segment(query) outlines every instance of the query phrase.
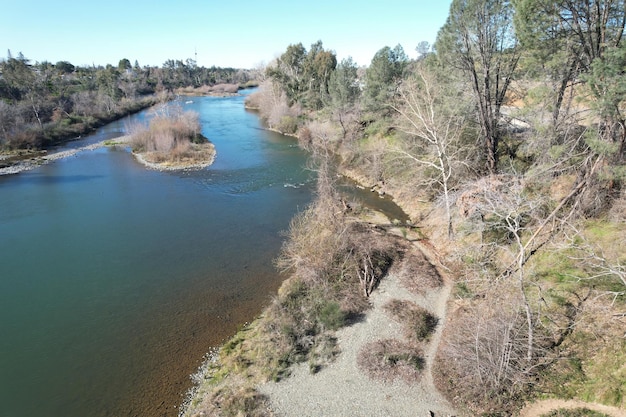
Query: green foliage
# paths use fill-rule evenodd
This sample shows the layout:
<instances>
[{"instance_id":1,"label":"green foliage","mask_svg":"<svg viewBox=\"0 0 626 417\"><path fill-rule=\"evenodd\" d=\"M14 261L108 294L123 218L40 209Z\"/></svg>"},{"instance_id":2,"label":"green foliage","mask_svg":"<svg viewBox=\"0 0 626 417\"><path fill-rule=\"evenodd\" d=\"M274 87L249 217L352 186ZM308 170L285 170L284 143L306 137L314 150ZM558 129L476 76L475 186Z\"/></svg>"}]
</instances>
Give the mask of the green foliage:
<instances>
[{"instance_id":1,"label":"green foliage","mask_svg":"<svg viewBox=\"0 0 626 417\"><path fill-rule=\"evenodd\" d=\"M308 52L301 43L289 45L286 50L277 60L275 65L267 67L266 74L280 85L288 98L289 104L299 103L305 107L316 110L323 107L324 102L328 100L330 78L337 64L335 53L324 49L321 40L313 44Z\"/></svg>"},{"instance_id":2,"label":"green foliage","mask_svg":"<svg viewBox=\"0 0 626 417\"><path fill-rule=\"evenodd\" d=\"M366 72L364 95L364 105L365 109L376 114L388 114L390 110L388 104L394 93L398 83L403 77L408 64L408 58L400 44L393 48L386 46L379 50L374 56Z\"/></svg>"},{"instance_id":3,"label":"green foliage","mask_svg":"<svg viewBox=\"0 0 626 417\"><path fill-rule=\"evenodd\" d=\"M453 0L448 18L438 34L435 47L445 67L459 70L464 76L467 90L472 91L472 95L477 108L477 118L480 125L487 171L492 174L498 171L499 144L501 137L500 118L501 108L504 103L518 63L520 54L517 39L514 34L512 20L514 11L510 1L506 0Z\"/></svg>"},{"instance_id":4,"label":"green foliage","mask_svg":"<svg viewBox=\"0 0 626 417\"><path fill-rule=\"evenodd\" d=\"M118 64L118 70L122 71L129 70L133 67L132 66L129 60L125 58L124 58L120 60Z\"/></svg>"},{"instance_id":5,"label":"green foliage","mask_svg":"<svg viewBox=\"0 0 626 417\"><path fill-rule=\"evenodd\" d=\"M292 134L296 133L299 123L298 118L290 115L285 115L281 117L279 122L275 127L275 129L283 133Z\"/></svg>"},{"instance_id":6,"label":"green foliage","mask_svg":"<svg viewBox=\"0 0 626 417\"><path fill-rule=\"evenodd\" d=\"M333 330L337 330L345 324L346 320L346 313L341 310L339 303L332 301L323 302L318 308L319 311L317 317L321 325L326 329Z\"/></svg>"},{"instance_id":7,"label":"green foliage","mask_svg":"<svg viewBox=\"0 0 626 417\"><path fill-rule=\"evenodd\" d=\"M67 61L60 61L55 64L55 66L56 70L63 74L70 74L75 71L75 66L69 62Z\"/></svg>"},{"instance_id":8,"label":"green foliage","mask_svg":"<svg viewBox=\"0 0 626 417\"><path fill-rule=\"evenodd\" d=\"M329 88L330 104L331 108L344 109L353 106L360 94L360 90L357 84L357 68L351 57L343 60L331 74L329 82Z\"/></svg>"}]
</instances>

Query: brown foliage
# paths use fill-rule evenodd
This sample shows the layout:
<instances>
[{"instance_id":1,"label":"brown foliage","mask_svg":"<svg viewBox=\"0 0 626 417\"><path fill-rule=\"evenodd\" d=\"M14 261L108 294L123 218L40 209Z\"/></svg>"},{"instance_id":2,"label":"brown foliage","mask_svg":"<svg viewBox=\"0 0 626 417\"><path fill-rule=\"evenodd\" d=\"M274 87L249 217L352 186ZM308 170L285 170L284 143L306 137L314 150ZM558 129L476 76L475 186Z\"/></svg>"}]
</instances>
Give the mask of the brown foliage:
<instances>
[{"instance_id":1,"label":"brown foliage","mask_svg":"<svg viewBox=\"0 0 626 417\"><path fill-rule=\"evenodd\" d=\"M298 105L290 106L285 94L278 85L269 80L261 84L259 90L248 97L245 104L249 108L258 110L262 119L267 123L269 128L283 133L292 134L296 133L299 126L299 121L298 119L302 112Z\"/></svg>"},{"instance_id":2,"label":"brown foliage","mask_svg":"<svg viewBox=\"0 0 626 417\"><path fill-rule=\"evenodd\" d=\"M198 417L208 415L230 417L240 416L255 417L264 417L268 415L268 399L253 388L245 386L235 387L231 386L227 386L213 392L204 402L203 407L203 411L192 415L192 417Z\"/></svg>"},{"instance_id":3,"label":"brown foliage","mask_svg":"<svg viewBox=\"0 0 626 417\"><path fill-rule=\"evenodd\" d=\"M435 361L433 373L437 387L451 400L459 406L466 407L476 413L510 413L519 403L531 383L543 360L542 355L547 353L538 346L535 350L537 356L531 361L527 361L527 336L526 321L521 297L503 283L493 283L491 290L473 301L463 300L449 313L440 348Z\"/></svg>"},{"instance_id":4,"label":"brown foliage","mask_svg":"<svg viewBox=\"0 0 626 417\"><path fill-rule=\"evenodd\" d=\"M156 115L150 122L149 127L137 126L131 127L132 135L131 143L134 152L141 153L145 160L151 163L167 163L172 162L185 165L191 165L211 160L214 154L213 147L207 148L199 144L208 144L200 133L199 114L192 112L183 112L179 108L167 109Z\"/></svg>"},{"instance_id":5,"label":"brown foliage","mask_svg":"<svg viewBox=\"0 0 626 417\"><path fill-rule=\"evenodd\" d=\"M403 256L402 261L398 264L396 273L399 275L400 281L405 288L414 294L422 294L427 290L439 288L443 285L443 281L435 266L431 264L421 252L414 247L410 247Z\"/></svg>"},{"instance_id":6,"label":"brown foliage","mask_svg":"<svg viewBox=\"0 0 626 417\"><path fill-rule=\"evenodd\" d=\"M132 145L135 150L141 150L147 152L152 152L167 153L173 151L181 152L184 149L188 149L188 144L197 138L200 133L199 117L197 113L191 112L174 111L172 114L166 113L156 115L151 121L147 129L136 127L133 133Z\"/></svg>"},{"instance_id":7,"label":"brown foliage","mask_svg":"<svg viewBox=\"0 0 626 417\"><path fill-rule=\"evenodd\" d=\"M370 378L385 381L392 381L396 379L401 379L407 382L414 382L420 378L421 372L424 366L424 359L421 351L416 344L409 342L404 342L393 339L386 339L369 343L364 346L359 353L357 361L359 366Z\"/></svg>"},{"instance_id":8,"label":"brown foliage","mask_svg":"<svg viewBox=\"0 0 626 417\"><path fill-rule=\"evenodd\" d=\"M410 341L417 342L427 340L434 331L438 323L438 319L427 310L410 301L395 299L390 301L383 307L387 313L391 315L396 321L402 324L405 337Z\"/></svg>"}]
</instances>

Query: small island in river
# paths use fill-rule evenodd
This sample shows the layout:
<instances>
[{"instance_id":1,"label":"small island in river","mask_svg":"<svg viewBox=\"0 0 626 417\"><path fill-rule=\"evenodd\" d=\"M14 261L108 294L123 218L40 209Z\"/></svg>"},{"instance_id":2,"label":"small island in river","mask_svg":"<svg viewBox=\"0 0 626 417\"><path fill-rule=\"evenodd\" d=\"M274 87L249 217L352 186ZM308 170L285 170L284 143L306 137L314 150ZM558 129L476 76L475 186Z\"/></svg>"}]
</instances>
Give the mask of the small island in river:
<instances>
[{"instance_id":1,"label":"small island in river","mask_svg":"<svg viewBox=\"0 0 626 417\"><path fill-rule=\"evenodd\" d=\"M174 108L170 106L160 110L147 126L140 125L131 127L132 132L129 140L133 153L139 162L153 169L165 170L201 169L212 164L216 154L214 145L202 135L198 114L190 111L183 112L180 108Z\"/></svg>"}]
</instances>

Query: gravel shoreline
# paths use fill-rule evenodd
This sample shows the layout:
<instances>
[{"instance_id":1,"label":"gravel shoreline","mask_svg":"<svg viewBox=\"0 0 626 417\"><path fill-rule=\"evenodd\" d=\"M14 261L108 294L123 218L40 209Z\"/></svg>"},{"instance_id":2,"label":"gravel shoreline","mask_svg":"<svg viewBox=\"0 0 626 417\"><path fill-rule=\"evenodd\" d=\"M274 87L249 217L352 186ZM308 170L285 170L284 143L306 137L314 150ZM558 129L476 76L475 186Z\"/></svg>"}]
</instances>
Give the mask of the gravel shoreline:
<instances>
[{"instance_id":1,"label":"gravel shoreline","mask_svg":"<svg viewBox=\"0 0 626 417\"><path fill-rule=\"evenodd\" d=\"M27 171L57 160L73 156L84 151L91 151L105 146L113 141L116 144L124 144L128 142L129 138L128 136L122 136L117 138L103 141L93 144L74 149L63 151L55 152L47 155L26 160L20 161L8 167L0 168L0 175L8 175L17 174L21 172Z\"/></svg>"},{"instance_id":2,"label":"gravel shoreline","mask_svg":"<svg viewBox=\"0 0 626 417\"><path fill-rule=\"evenodd\" d=\"M12 175L31 170L38 167L55 161L61 159L70 157L84 151L91 151L105 146L116 145L124 145L128 144L130 140L130 136L122 136L120 137L106 140L93 144L70 150L55 152L47 155L20 161L10 166L6 167L0 168L0 175ZM213 146L213 156L208 160L197 163L181 166L152 163L144 159L141 154L132 153L138 162L151 169L162 171L201 169L211 165L214 162L216 153Z\"/></svg>"},{"instance_id":3,"label":"gravel shoreline","mask_svg":"<svg viewBox=\"0 0 626 417\"><path fill-rule=\"evenodd\" d=\"M447 301L451 286L448 282L441 287L427 291L422 295L415 295L402 286L398 276L391 275L382 280L380 287L370 296L373 308L367 312L365 320L340 330L336 334L341 353L337 360L316 374L310 374L308 364L300 364L295 367L291 376L280 382L269 382L258 387L259 391L269 398L270 413L276 417L337 416L383 416L450 416L459 414L438 391L432 382L431 367L445 321ZM357 365L358 352L371 341L382 339L402 339L402 327L384 312L383 306L392 299L409 300L427 309L440 318L440 324L425 350L426 366L419 381L410 384L400 380L387 382L370 379Z\"/></svg>"}]
</instances>

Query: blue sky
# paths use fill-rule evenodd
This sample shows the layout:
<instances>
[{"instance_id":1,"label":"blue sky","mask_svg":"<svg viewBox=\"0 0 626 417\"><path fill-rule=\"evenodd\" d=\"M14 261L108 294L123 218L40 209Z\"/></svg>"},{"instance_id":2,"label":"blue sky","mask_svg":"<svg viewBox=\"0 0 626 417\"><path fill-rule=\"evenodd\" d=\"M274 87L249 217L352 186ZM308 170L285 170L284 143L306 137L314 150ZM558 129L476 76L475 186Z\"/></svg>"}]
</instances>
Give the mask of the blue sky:
<instances>
[{"instance_id":1,"label":"blue sky","mask_svg":"<svg viewBox=\"0 0 626 417\"><path fill-rule=\"evenodd\" d=\"M193 59L197 50L198 65L246 68L252 68L267 63L286 50L289 44L301 42L308 49L312 43L322 39L324 47L335 51L339 60L350 56L360 65L368 65L376 52L383 47L401 44L409 57L416 57L415 48L420 41L434 42L438 30L445 23L451 0L363 0L359 1L323 0L310 1L248 0L182 0L161 2L157 0L109 0L105 1L75 0L0 0L0 57L5 57L9 49L15 57L20 51L31 61L69 61L75 65L116 65L122 57L143 65L161 65L168 59Z\"/></svg>"}]
</instances>

